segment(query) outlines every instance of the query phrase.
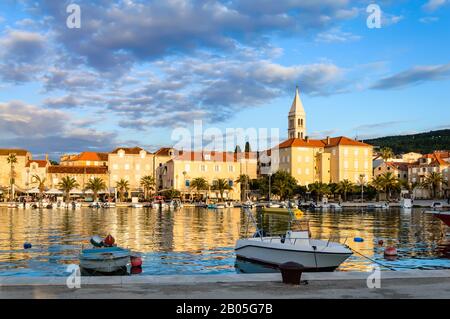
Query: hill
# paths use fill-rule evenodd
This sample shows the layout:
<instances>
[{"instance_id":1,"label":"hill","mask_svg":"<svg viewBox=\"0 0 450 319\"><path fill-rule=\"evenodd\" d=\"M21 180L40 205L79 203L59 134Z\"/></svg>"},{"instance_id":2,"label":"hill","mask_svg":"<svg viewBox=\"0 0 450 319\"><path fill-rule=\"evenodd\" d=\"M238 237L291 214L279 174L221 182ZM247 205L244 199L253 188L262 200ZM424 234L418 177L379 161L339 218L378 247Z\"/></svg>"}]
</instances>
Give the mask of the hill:
<instances>
[{"instance_id":1,"label":"hill","mask_svg":"<svg viewBox=\"0 0 450 319\"><path fill-rule=\"evenodd\" d=\"M397 154L409 152L416 152L424 154L433 152L435 150L450 150L450 128L445 130L431 131L429 132L409 135L391 136L366 140L364 142L380 148L389 147Z\"/></svg>"}]
</instances>

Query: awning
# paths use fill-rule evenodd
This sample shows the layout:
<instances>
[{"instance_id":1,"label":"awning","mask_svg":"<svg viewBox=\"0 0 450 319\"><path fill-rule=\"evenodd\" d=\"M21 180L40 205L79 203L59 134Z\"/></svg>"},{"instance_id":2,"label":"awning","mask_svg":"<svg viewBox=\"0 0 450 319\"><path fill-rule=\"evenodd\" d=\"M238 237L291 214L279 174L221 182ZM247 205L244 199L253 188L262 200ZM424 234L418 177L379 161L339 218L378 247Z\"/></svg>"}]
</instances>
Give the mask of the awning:
<instances>
[{"instance_id":1,"label":"awning","mask_svg":"<svg viewBox=\"0 0 450 319\"><path fill-rule=\"evenodd\" d=\"M49 190L44 193L51 195L61 195L64 193L60 190L56 189L51 189Z\"/></svg>"},{"instance_id":2,"label":"awning","mask_svg":"<svg viewBox=\"0 0 450 319\"><path fill-rule=\"evenodd\" d=\"M40 194L40 192L39 188L32 188L32 189L25 191L25 193L34 194Z\"/></svg>"}]
</instances>

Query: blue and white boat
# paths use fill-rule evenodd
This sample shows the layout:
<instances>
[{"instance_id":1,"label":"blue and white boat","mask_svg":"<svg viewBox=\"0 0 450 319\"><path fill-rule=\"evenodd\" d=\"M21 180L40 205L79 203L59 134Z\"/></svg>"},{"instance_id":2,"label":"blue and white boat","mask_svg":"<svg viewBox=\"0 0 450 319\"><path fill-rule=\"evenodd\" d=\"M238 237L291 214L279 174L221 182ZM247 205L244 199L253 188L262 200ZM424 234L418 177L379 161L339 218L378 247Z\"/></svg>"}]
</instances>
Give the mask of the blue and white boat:
<instances>
[{"instance_id":1,"label":"blue and white boat","mask_svg":"<svg viewBox=\"0 0 450 319\"><path fill-rule=\"evenodd\" d=\"M131 253L130 250L118 247L104 247L100 248L83 249L79 256L80 263L80 267L84 268L84 269L101 273L112 273L120 270L127 266L130 261L130 257Z\"/></svg>"}]
</instances>

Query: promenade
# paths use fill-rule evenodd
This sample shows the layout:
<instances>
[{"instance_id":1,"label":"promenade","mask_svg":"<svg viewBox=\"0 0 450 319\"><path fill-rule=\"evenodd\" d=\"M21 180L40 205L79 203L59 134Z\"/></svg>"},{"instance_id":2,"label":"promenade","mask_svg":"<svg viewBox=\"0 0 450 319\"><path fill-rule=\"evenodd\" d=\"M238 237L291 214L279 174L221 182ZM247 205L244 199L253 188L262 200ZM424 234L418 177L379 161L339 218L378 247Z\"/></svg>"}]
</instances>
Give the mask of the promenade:
<instances>
[{"instance_id":1,"label":"promenade","mask_svg":"<svg viewBox=\"0 0 450 319\"><path fill-rule=\"evenodd\" d=\"M293 286L281 284L281 274L251 274L187 276L148 276L106 277L82 277L81 289L69 289L66 285L66 278L62 277L6 277L0 278L0 298L67 299L79 298L120 299L134 298L145 299L165 298L178 299L256 299L288 298L297 299L309 298L340 299L397 298L404 299L421 298L446 299L450 298L450 271L446 270L428 271L415 270L413 271L392 272L381 272L381 288L369 289L367 285L367 278L371 273L349 272L319 273L304 274L302 279L309 281L307 285Z\"/></svg>"}]
</instances>

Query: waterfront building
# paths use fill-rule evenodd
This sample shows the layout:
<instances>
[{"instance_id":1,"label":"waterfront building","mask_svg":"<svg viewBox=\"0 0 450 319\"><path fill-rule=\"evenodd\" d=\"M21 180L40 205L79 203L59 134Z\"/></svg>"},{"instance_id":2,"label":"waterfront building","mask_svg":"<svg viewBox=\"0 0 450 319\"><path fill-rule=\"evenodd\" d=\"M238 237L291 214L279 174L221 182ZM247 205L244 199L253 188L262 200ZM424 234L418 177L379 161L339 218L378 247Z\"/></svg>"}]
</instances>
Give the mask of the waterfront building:
<instances>
[{"instance_id":1,"label":"waterfront building","mask_svg":"<svg viewBox=\"0 0 450 319\"><path fill-rule=\"evenodd\" d=\"M104 166L94 167L96 166L68 166L56 165L54 166L49 166L47 169L47 183L48 187L53 189L59 189L58 185L64 177L71 177L75 179L79 185L78 188L73 190L74 194L83 194L86 186L90 179L97 178L101 178L107 186L109 183L108 168ZM108 192L107 188L104 192Z\"/></svg>"},{"instance_id":2,"label":"waterfront building","mask_svg":"<svg viewBox=\"0 0 450 319\"><path fill-rule=\"evenodd\" d=\"M220 198L219 192L213 190L215 182L219 179L226 179L231 189L224 192L224 198L227 199L239 200L241 195L240 192L240 185L236 182L241 174L247 175L252 179L257 178L257 163L256 154L249 152L244 153L205 151L201 152L189 151L176 151L172 159L158 167L157 173L160 184L159 190L170 189L175 189L181 192L183 198L188 198L199 192L191 187L191 182L196 178L205 178L211 187L207 192L210 198Z\"/></svg>"},{"instance_id":3,"label":"waterfront building","mask_svg":"<svg viewBox=\"0 0 450 319\"><path fill-rule=\"evenodd\" d=\"M13 165L14 183L15 187L14 191L19 190L26 190L27 186L26 185L27 181L26 174L26 167L29 162L32 158L31 152L23 149L0 149L0 186L6 189L9 189L11 182L11 166L6 159L12 154L14 154L17 162Z\"/></svg>"},{"instance_id":4,"label":"waterfront building","mask_svg":"<svg viewBox=\"0 0 450 319\"><path fill-rule=\"evenodd\" d=\"M374 170L374 179L378 176L383 175L390 172L391 173L395 176L398 180L408 182L408 173L409 165L408 163L400 162L384 162L376 168Z\"/></svg>"},{"instance_id":5,"label":"waterfront building","mask_svg":"<svg viewBox=\"0 0 450 319\"><path fill-rule=\"evenodd\" d=\"M306 185L316 182L331 183L337 183L346 179L358 184L362 179L366 182L371 181L373 174L372 166L373 152L373 147L368 144L345 137L328 137L324 139L312 139L307 136L306 125L306 114L297 89L288 117L288 139L280 144L276 148L259 154L259 171L261 175L272 174L279 170L286 171L296 178L299 184Z\"/></svg>"},{"instance_id":6,"label":"waterfront building","mask_svg":"<svg viewBox=\"0 0 450 319\"><path fill-rule=\"evenodd\" d=\"M40 180L44 180L47 176L47 171L51 164L48 159L48 155L44 160L29 160L27 163L23 172L26 175L22 177L25 179L25 188L28 189L34 188L38 186L35 182L36 182L35 176L39 177Z\"/></svg>"},{"instance_id":7,"label":"waterfront building","mask_svg":"<svg viewBox=\"0 0 450 319\"><path fill-rule=\"evenodd\" d=\"M108 166L108 153L90 152L83 152L79 154L66 154L60 157L60 165L63 166Z\"/></svg>"},{"instance_id":8,"label":"waterfront building","mask_svg":"<svg viewBox=\"0 0 450 319\"><path fill-rule=\"evenodd\" d=\"M409 165L408 169L409 183L412 185L422 185L426 180L427 176L434 172L442 174L445 182L449 182L450 156L450 151L436 151L432 153L424 155L416 162ZM431 198L431 193L429 189L422 187L415 187L414 194L415 198ZM442 184L438 193L441 195L449 196L449 185Z\"/></svg>"},{"instance_id":9,"label":"waterfront building","mask_svg":"<svg viewBox=\"0 0 450 319\"><path fill-rule=\"evenodd\" d=\"M130 194L134 196L142 192L141 182L141 178L145 176L154 176L154 154L139 147L128 148L124 147L119 147L108 154L108 174L110 175L111 183L111 187L115 187L117 181L124 179L129 182Z\"/></svg>"}]
</instances>

